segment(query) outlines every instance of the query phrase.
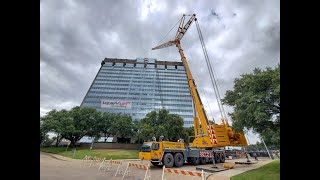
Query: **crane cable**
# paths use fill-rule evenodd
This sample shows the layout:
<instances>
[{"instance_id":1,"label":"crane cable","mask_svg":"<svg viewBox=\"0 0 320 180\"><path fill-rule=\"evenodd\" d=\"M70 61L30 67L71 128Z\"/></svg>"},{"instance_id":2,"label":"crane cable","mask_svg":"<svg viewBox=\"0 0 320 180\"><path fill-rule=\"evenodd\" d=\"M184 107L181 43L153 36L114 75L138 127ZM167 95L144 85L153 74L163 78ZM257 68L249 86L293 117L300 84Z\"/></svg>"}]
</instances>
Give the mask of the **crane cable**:
<instances>
[{"instance_id":1,"label":"crane cable","mask_svg":"<svg viewBox=\"0 0 320 180\"><path fill-rule=\"evenodd\" d=\"M181 22L181 20L185 17L183 17L178 20L178 21L169 31L159 42L158 44L160 44L163 40L164 39L166 38L168 34L172 31L179 22Z\"/></svg>"},{"instance_id":2,"label":"crane cable","mask_svg":"<svg viewBox=\"0 0 320 180\"><path fill-rule=\"evenodd\" d=\"M220 94L221 90L222 89L218 80L217 78L216 81L215 79L217 86L218 84L217 88L219 95L220 99L221 98ZM224 114L224 117L227 123L228 123L228 121L226 113L224 109L224 106L221 104L222 113ZM212 63L209 61L210 65L210 67L212 67L213 73L214 77L217 77L217 75L216 75L214 67L210 64ZM199 29L202 37L202 31L201 33L200 26ZM226 25L222 24L224 27L225 29L225 26ZM203 42L204 44L204 41Z\"/></svg>"},{"instance_id":3,"label":"crane cable","mask_svg":"<svg viewBox=\"0 0 320 180\"><path fill-rule=\"evenodd\" d=\"M207 95L204 89L203 92L204 96L209 108L209 112L210 112L212 117L212 121L215 122L214 118L213 114L214 116L213 110L212 110L210 105L208 101ZM195 75L197 79L200 79L198 75L197 74L193 74ZM191 59L193 59L191 51L189 54L190 54Z\"/></svg>"},{"instance_id":4,"label":"crane cable","mask_svg":"<svg viewBox=\"0 0 320 180\"><path fill-rule=\"evenodd\" d=\"M221 115L222 118L224 118L222 111L222 109L220 103L219 98L216 87L214 81L215 83L214 75L213 77L212 69L209 63L210 63L209 61L208 54L207 54L203 39L202 34L198 23L196 20L196 24L199 37L203 51L205 58L209 73L210 78L214 89L216 98L218 103L218 105Z\"/></svg>"},{"instance_id":5,"label":"crane cable","mask_svg":"<svg viewBox=\"0 0 320 180\"><path fill-rule=\"evenodd\" d=\"M207 53L206 48L202 34L197 20L196 23L196 24L199 37L204 54L205 58L209 73L210 78L212 82L213 87L215 92L215 95L217 99L218 105L221 115L221 116L228 124L228 121L226 117L226 115L223 108L221 103L221 99L220 92L219 92L217 83L215 77L215 72L214 74L213 69Z\"/></svg>"}]
</instances>

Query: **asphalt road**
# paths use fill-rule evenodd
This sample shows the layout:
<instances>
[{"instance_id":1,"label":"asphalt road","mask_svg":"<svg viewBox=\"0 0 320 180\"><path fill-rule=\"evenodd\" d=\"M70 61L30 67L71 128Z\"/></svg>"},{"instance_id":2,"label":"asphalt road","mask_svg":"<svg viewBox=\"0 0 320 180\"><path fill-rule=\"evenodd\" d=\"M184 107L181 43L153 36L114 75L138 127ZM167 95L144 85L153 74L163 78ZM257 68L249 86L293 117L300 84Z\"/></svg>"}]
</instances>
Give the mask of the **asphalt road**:
<instances>
[{"instance_id":1,"label":"asphalt road","mask_svg":"<svg viewBox=\"0 0 320 180\"><path fill-rule=\"evenodd\" d=\"M57 155L40 152L40 180L63 180L61 179L69 180L90 180L94 179L99 180L118 180L122 179L122 175L115 176L115 172L117 171L117 168L125 170L127 166L129 161L136 163L141 163L141 161L133 160L123 160L123 165L121 166L114 164L111 169L105 172L101 170L98 170L100 163L94 164L90 167L81 160L77 160ZM252 169L254 169L270 162L271 160L267 158L259 160L256 164L248 165L235 165L234 169L224 171L212 174L209 176L208 180L223 180L230 179L230 177ZM133 168L129 168L130 172L129 175L124 178L126 180L143 180L145 175L145 170L141 169ZM161 179L162 173L162 168L150 165L151 180L156 180ZM196 177L182 175L167 174L166 175L167 180L173 179L176 180L198 180L202 178ZM181 169L186 170L195 171L196 167L195 166L187 164L180 168L172 168L175 169ZM241 161L245 163L246 159L238 159L236 160L227 160L226 162L230 163L234 163L236 161ZM206 164L208 165L196 166L199 167L204 167L211 168L213 164ZM223 170L222 164L216 165ZM143 164L149 164L148 160L143 162Z\"/></svg>"}]
</instances>

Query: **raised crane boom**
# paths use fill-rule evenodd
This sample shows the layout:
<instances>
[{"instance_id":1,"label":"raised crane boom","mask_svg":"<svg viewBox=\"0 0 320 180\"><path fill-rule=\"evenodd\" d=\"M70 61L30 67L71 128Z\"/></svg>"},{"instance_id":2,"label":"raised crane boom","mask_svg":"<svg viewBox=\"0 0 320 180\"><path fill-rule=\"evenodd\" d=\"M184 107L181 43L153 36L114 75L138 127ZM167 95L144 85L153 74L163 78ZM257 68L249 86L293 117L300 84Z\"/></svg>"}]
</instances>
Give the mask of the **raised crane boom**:
<instances>
[{"instance_id":1,"label":"raised crane boom","mask_svg":"<svg viewBox=\"0 0 320 180\"><path fill-rule=\"evenodd\" d=\"M160 49L171 46L175 45L181 42L177 42L180 41L192 23L192 22L198 20L194 17L197 15L193 14L186 24L185 24L183 28L184 20L186 15L183 15L183 16L180 23L175 40L171 41L169 41L153 48L151 49L153 50Z\"/></svg>"},{"instance_id":2,"label":"raised crane boom","mask_svg":"<svg viewBox=\"0 0 320 180\"><path fill-rule=\"evenodd\" d=\"M195 138L192 144L191 142L189 146L201 148L205 148L222 147L230 145L247 145L246 141L243 134L238 134L233 132L231 128L223 122L222 125L213 124L215 125L210 125L203 105L196 86L181 46L180 41L187 31L193 21L197 21L194 13L185 25L184 22L186 14L182 17L175 39L162 44L151 49L153 50L160 49L171 46L175 45L179 50L180 55L186 71L190 93L194 103L195 109L197 115L194 116L194 126ZM220 139L218 144L217 137L221 138Z\"/></svg>"},{"instance_id":3,"label":"raised crane boom","mask_svg":"<svg viewBox=\"0 0 320 180\"><path fill-rule=\"evenodd\" d=\"M153 48L151 49L153 50L160 49L174 45L178 47L181 58L185 68L188 80L188 84L190 89L190 93L192 97L198 117L194 117L194 124L195 136L197 136L201 134L204 135L208 135L208 131L207 127L209 124L209 122L205 111L200 97L193 78L190 70L185 56L182 49L180 42L181 39L187 31L190 26L192 22L197 20L195 16L196 16L194 13L185 25L183 24L185 16L184 14L178 29L177 34L174 40L170 41L167 42ZM201 127L202 133L199 130Z\"/></svg>"}]
</instances>

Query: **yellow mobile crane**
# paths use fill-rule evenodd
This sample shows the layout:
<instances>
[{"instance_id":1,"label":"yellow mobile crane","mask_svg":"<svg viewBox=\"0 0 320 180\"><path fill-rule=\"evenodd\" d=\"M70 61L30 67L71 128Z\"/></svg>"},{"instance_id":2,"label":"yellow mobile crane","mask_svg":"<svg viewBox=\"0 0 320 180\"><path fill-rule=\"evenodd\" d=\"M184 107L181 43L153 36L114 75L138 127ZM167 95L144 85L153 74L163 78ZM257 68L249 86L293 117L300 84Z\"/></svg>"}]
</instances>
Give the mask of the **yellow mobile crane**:
<instances>
[{"instance_id":1,"label":"yellow mobile crane","mask_svg":"<svg viewBox=\"0 0 320 180\"><path fill-rule=\"evenodd\" d=\"M243 133L235 133L226 121L223 118L221 125L215 124L210 124L202 103L196 86L183 51L180 42L193 21L197 21L195 13L194 13L185 25L184 23L185 15L181 18L179 27L175 39L167 42L156 47L152 48L152 50L160 49L174 45L178 48L184 66L186 71L190 93L192 97L196 114L194 116L194 130L195 136L191 136L195 139L187 147L181 139L178 142L162 141L163 137L160 137L158 143L154 137L153 141L145 142L142 146L139 156L140 159L151 160L152 165L157 165L162 164L166 167L170 167L174 166L181 167L185 161L186 161L195 165L204 164L211 161L215 161L215 163L221 163L225 162L225 150L220 148L227 146L247 146L247 142ZM202 37L199 26L197 25L200 41Z\"/></svg>"}]
</instances>

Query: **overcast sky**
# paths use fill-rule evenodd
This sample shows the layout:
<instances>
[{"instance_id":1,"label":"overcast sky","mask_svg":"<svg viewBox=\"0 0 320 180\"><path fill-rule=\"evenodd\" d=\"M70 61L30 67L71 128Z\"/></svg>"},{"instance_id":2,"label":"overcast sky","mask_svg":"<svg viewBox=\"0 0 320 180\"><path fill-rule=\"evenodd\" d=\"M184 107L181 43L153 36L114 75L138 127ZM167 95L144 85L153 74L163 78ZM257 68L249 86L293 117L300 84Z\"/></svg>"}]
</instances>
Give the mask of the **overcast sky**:
<instances>
[{"instance_id":1,"label":"overcast sky","mask_svg":"<svg viewBox=\"0 0 320 180\"><path fill-rule=\"evenodd\" d=\"M151 48L174 38L177 26L162 40L169 31L177 22L181 18L183 13L188 14L196 14L204 39L210 59L216 73L221 89L221 94L224 98L225 91L233 89L233 80L242 74L251 72L256 67L264 68L268 66L273 67L280 63L280 5L278 0L206 0L199 1L163 0L156 1L142 0L120 0L114 1L94 0L90 1L84 0L41 0L40 6L40 117L52 109L68 109L81 103L100 66L101 61L106 57L111 58L125 58L134 59L138 57L147 57L170 61L180 61L180 56L175 45L169 48L151 51ZM210 118L214 118L219 124L220 115L208 72L195 24L192 24L181 42L183 48L203 102ZM249 142L253 143L257 140L256 135L249 133ZM229 107L225 107L227 113L233 110Z\"/></svg>"}]
</instances>

